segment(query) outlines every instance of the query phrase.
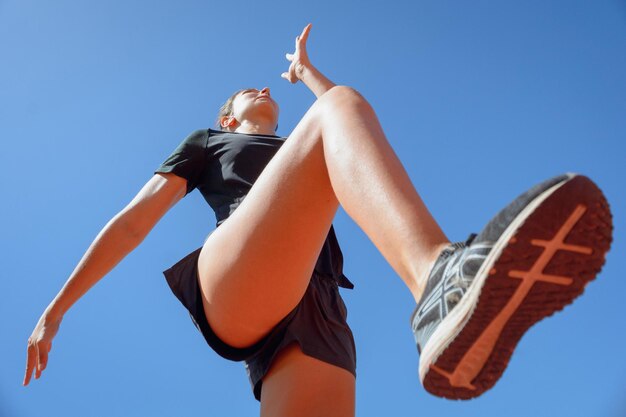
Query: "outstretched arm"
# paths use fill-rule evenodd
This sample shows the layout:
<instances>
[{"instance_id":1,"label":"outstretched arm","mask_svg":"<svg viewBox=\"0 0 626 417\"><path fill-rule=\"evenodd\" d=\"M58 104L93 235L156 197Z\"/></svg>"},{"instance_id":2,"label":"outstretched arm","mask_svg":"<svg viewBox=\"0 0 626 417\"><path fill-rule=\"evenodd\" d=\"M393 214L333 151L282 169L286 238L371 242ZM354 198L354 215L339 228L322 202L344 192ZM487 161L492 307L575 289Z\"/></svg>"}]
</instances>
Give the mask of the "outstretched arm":
<instances>
[{"instance_id":1,"label":"outstretched arm","mask_svg":"<svg viewBox=\"0 0 626 417\"><path fill-rule=\"evenodd\" d=\"M300 79L318 98L331 88L336 85L327 78L310 63L306 49L306 44L312 24L308 24L304 29L300 36L296 37L295 50L294 54L286 54L286 58L291 62L290 66L287 72L280 75L292 83L297 83Z\"/></svg>"},{"instance_id":2,"label":"outstretched arm","mask_svg":"<svg viewBox=\"0 0 626 417\"><path fill-rule=\"evenodd\" d=\"M65 284L43 313L28 340L26 370L23 385L28 385L34 370L37 380L47 365L49 352L64 315L76 301L112 269L129 253L139 245L162 216L185 195L186 180L173 174L159 174L152 177L130 203L108 222L92 243Z\"/></svg>"}]
</instances>

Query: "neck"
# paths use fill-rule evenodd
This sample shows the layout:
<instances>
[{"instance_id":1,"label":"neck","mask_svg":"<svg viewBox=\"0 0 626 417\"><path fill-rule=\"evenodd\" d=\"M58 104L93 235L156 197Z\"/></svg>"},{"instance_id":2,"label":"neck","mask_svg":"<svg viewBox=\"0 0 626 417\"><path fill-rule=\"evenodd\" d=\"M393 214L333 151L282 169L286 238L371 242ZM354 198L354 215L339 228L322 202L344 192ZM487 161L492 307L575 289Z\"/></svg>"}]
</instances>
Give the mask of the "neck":
<instances>
[{"instance_id":1,"label":"neck","mask_svg":"<svg viewBox=\"0 0 626 417\"><path fill-rule=\"evenodd\" d=\"M256 134L275 135L275 123L269 123L264 121L256 122L252 122L245 120L233 131L239 133Z\"/></svg>"}]
</instances>

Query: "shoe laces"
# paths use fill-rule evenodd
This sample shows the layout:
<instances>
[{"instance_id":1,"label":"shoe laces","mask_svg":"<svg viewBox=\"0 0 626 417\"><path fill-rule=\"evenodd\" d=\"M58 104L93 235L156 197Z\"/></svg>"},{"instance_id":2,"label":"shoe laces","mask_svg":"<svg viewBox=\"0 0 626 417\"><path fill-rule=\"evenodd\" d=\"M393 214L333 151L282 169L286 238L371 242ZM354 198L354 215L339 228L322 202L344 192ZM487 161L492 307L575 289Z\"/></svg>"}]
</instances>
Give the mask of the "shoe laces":
<instances>
[{"instance_id":1,"label":"shoe laces","mask_svg":"<svg viewBox=\"0 0 626 417\"><path fill-rule=\"evenodd\" d=\"M469 246L473 242L477 235L476 233L471 233L468 238L464 241L455 242L450 244L449 246L444 249L440 255L440 260L444 260L458 250Z\"/></svg>"}]
</instances>

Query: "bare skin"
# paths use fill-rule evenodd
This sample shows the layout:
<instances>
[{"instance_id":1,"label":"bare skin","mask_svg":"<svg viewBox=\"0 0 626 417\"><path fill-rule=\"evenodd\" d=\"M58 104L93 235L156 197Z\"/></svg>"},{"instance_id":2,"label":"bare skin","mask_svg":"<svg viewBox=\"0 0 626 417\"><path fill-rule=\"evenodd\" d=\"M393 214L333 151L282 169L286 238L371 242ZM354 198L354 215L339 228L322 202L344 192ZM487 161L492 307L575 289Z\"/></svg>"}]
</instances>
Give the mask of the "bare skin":
<instances>
[{"instance_id":1,"label":"bare skin","mask_svg":"<svg viewBox=\"0 0 626 417\"><path fill-rule=\"evenodd\" d=\"M304 355L296 343L282 351L273 362L272 366L263 381L263 388L261 394L261 417L292 416L311 416L338 417L353 416L355 408L355 378L350 372L314 358Z\"/></svg>"},{"instance_id":2,"label":"bare skin","mask_svg":"<svg viewBox=\"0 0 626 417\"><path fill-rule=\"evenodd\" d=\"M428 272L437 255L449 242L422 201L386 138L372 108L362 96L352 88L336 86L312 66L305 51L310 24L296 40L295 54L286 54L291 66L282 76L293 84L301 80L318 98L261 174L240 206L205 242L199 257L199 279L206 316L212 328L223 341L235 347L249 346L267 334L301 299L309 282L317 256L340 204L369 237L408 287L416 301L420 299ZM158 221L184 194L186 181L172 174L157 174L144 187L131 203L114 218L97 237L59 294L47 308L29 339L25 385L29 383L33 370L37 379L47 364L47 354L64 314L74 302L141 242ZM304 355L295 344L280 353L264 379L261 403L261 416L311 415L354 416L354 376L347 371ZM220 119L222 129L242 133L274 134L278 116L278 106L271 97L269 88L245 90L233 102L233 114Z\"/></svg>"}]
</instances>

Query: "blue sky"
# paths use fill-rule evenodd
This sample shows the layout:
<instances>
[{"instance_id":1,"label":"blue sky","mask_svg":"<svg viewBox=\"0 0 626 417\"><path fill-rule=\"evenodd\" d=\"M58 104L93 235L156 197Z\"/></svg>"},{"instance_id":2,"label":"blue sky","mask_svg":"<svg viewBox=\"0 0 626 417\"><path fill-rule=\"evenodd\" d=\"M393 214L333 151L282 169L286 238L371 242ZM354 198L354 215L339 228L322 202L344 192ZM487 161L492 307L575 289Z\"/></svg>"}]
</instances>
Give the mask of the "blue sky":
<instances>
[{"instance_id":1,"label":"blue sky","mask_svg":"<svg viewBox=\"0 0 626 417\"><path fill-rule=\"evenodd\" d=\"M64 318L42 378L22 388L27 339L44 308L56 294L103 225L132 199L156 168L189 132L212 126L219 105L237 88L269 86L281 107L279 135L287 135L315 99L303 84L291 85L281 78L296 35L311 21L309 53L314 64L336 83L357 87L374 106L389 139L428 206L452 240L462 240L482 227L499 209L534 183L568 170L588 175L602 187L613 209L615 236L604 270L571 307L534 327L522 340L500 382L482 397L468 402L441 400L424 391L417 376L418 358L408 323L414 305L409 292L354 222L341 210L334 223L345 258L345 271L357 288L343 293L358 348L357 416L623 416L626 412L626 368L623 296L626 292L624 242L626 134L626 3L622 0L572 1L349 1L274 2L246 1L109 1L105 2L0 0L0 137L5 170L0 179L3 274L0 283L0 416L90 416L257 415L259 407L250 390L242 364L224 361L209 349L168 287L161 272L201 244L216 220L197 190L185 198L161 220L145 241L73 307Z\"/></svg>"}]
</instances>

